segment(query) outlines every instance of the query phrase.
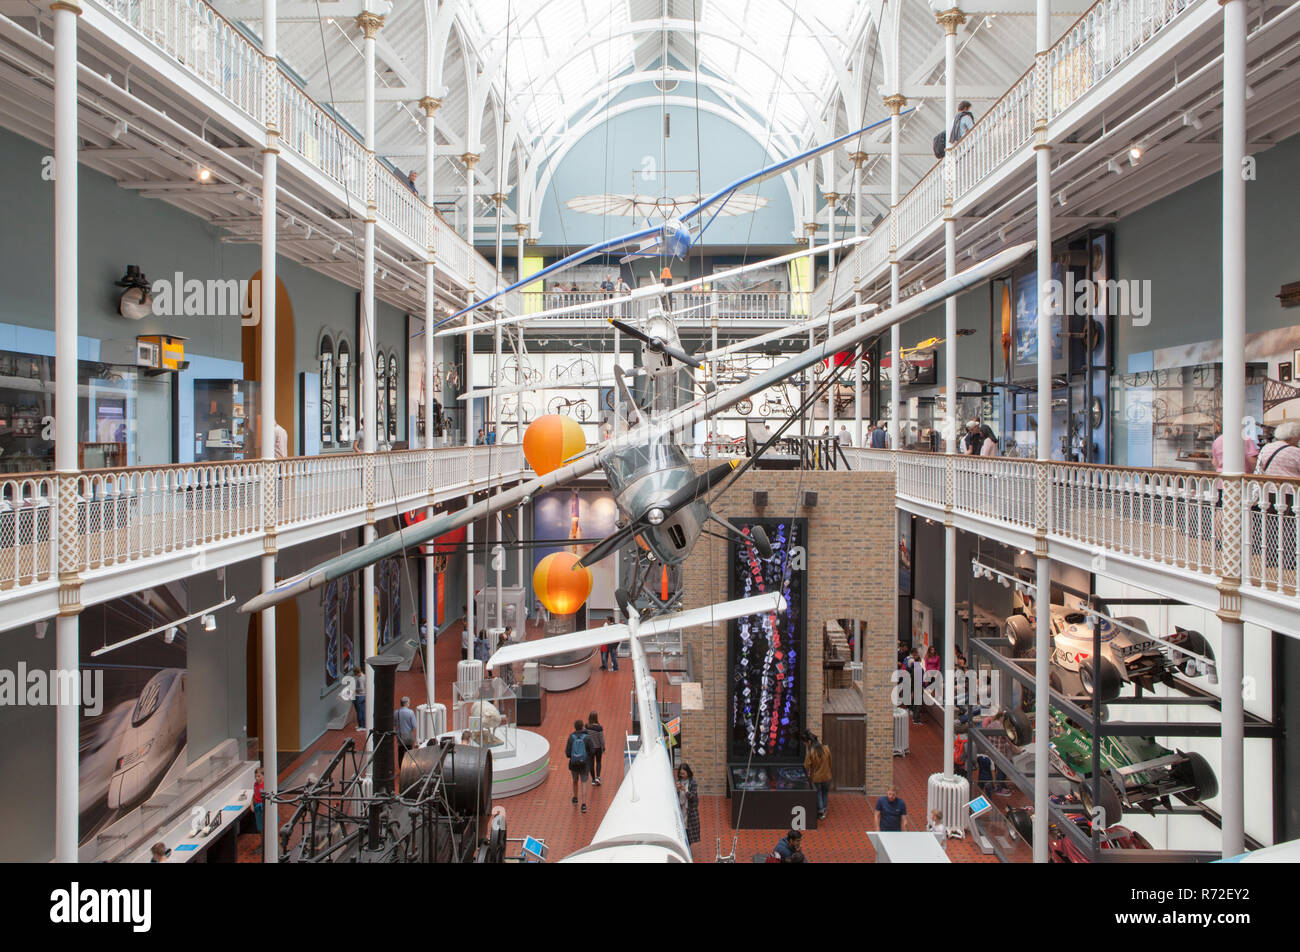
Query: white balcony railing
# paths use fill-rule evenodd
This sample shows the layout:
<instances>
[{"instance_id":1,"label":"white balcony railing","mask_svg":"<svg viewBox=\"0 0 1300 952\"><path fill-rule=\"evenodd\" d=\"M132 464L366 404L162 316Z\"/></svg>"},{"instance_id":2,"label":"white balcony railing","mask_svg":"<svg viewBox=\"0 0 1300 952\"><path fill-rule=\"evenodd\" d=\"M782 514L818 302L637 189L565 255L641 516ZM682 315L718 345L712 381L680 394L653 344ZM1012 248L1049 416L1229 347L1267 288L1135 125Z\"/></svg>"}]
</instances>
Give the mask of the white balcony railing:
<instances>
[{"instance_id":1,"label":"white balcony railing","mask_svg":"<svg viewBox=\"0 0 1300 952\"><path fill-rule=\"evenodd\" d=\"M1049 496L1044 507L1047 537L1066 540L1101 554L1112 553L1176 569L1211 581L1232 573L1239 552L1241 586L1291 596L1300 595L1300 535L1297 531L1300 481L1245 477L1235 480L1215 474L1129 468L1011 458L955 456L919 452L845 448L845 454L853 470L895 472L897 496L975 517L985 522L1032 533L1037 529L1039 466L1047 467L1041 483ZM1240 506L1230 510L1224 502L1234 496L1224 484L1238 482ZM952 465L952 500L945 499L946 466Z\"/></svg>"},{"instance_id":2,"label":"white balcony railing","mask_svg":"<svg viewBox=\"0 0 1300 952\"><path fill-rule=\"evenodd\" d=\"M486 483L491 478L516 479L524 470L521 448L516 445L453 447L374 454L372 466L363 453L84 472L66 477L43 473L0 480L0 591L11 591L57 578L61 567L79 573L134 564L170 554L196 552L219 543L256 538L272 526L286 530L333 518L364 515L369 498L376 507L398 505L415 507L435 494ZM61 496L77 508L68 538L59 539L59 501Z\"/></svg>"},{"instance_id":3,"label":"white balcony railing","mask_svg":"<svg viewBox=\"0 0 1300 952\"><path fill-rule=\"evenodd\" d=\"M99 3L115 17L187 69L204 84L256 122L264 122L264 76L267 64L257 43L203 0L86 0ZM362 142L336 117L313 100L281 69L276 79L279 104L278 126L283 145L343 190L350 200L364 203L366 196L366 151ZM390 170L376 164L376 200L380 217L392 230L422 249L428 246L430 222L439 264L466 286L473 278L480 297L495 283L496 268L444 222ZM508 294L502 304L514 314L519 298Z\"/></svg>"},{"instance_id":4,"label":"white balcony railing","mask_svg":"<svg viewBox=\"0 0 1300 952\"><path fill-rule=\"evenodd\" d=\"M1049 121L1063 113L1146 46L1197 0L1099 0L1049 50L1047 63L1052 86L1047 109ZM952 148L954 204L969 195L1031 142L1033 135L1035 78L1031 63L1030 67ZM941 222L943 195L942 163L936 163L904 197L892 214L897 216L899 248L909 247ZM872 231L872 240L856 248L843 264L864 281L873 281L887 264L891 221L888 215ZM851 291L851 283L839 282L836 301L828 300L828 280L817 289L816 305L837 307Z\"/></svg>"},{"instance_id":5,"label":"white balcony railing","mask_svg":"<svg viewBox=\"0 0 1300 952\"><path fill-rule=\"evenodd\" d=\"M786 323L807 317L811 296L810 292L762 291L689 291L672 293L672 303L679 323L707 324L714 316L727 321L768 321ZM602 321L611 316L627 319L635 316L645 309L644 299L630 302L619 295L598 291L547 291L519 291L523 312L530 313L582 304L604 304L604 307L594 307L550 318L562 322Z\"/></svg>"},{"instance_id":6,"label":"white balcony railing","mask_svg":"<svg viewBox=\"0 0 1300 952\"><path fill-rule=\"evenodd\" d=\"M260 121L263 112L262 101L264 59L259 48L237 28L207 4L196 0L101 0L104 6L118 18L173 59L182 64L218 94L253 119Z\"/></svg>"}]
</instances>

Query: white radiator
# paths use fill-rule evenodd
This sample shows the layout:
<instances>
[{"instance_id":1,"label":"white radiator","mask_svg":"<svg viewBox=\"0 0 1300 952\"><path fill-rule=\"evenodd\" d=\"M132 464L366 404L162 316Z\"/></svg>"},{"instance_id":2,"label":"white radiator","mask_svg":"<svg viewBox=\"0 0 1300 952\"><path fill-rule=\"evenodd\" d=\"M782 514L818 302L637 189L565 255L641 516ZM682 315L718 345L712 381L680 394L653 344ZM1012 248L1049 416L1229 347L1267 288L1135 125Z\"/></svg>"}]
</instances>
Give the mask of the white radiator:
<instances>
[{"instance_id":1,"label":"white radiator","mask_svg":"<svg viewBox=\"0 0 1300 952\"><path fill-rule=\"evenodd\" d=\"M893 714L893 756L904 756L910 751L909 739L910 715L906 707L895 707Z\"/></svg>"},{"instance_id":2,"label":"white radiator","mask_svg":"<svg viewBox=\"0 0 1300 952\"><path fill-rule=\"evenodd\" d=\"M417 709L417 744L423 745L427 741L434 738L447 731L447 717L446 706L442 704L420 704Z\"/></svg>"},{"instance_id":3,"label":"white radiator","mask_svg":"<svg viewBox=\"0 0 1300 952\"><path fill-rule=\"evenodd\" d=\"M476 693L469 686L483 682L484 668L483 662L476 660L463 660L458 663L456 680L462 695L467 696Z\"/></svg>"},{"instance_id":4,"label":"white radiator","mask_svg":"<svg viewBox=\"0 0 1300 952\"><path fill-rule=\"evenodd\" d=\"M930 776L927 788L927 818L930 811L937 809L942 811L944 825L950 837L964 838L969 811L970 791L967 779L955 774L951 777L945 777L941 772Z\"/></svg>"}]
</instances>

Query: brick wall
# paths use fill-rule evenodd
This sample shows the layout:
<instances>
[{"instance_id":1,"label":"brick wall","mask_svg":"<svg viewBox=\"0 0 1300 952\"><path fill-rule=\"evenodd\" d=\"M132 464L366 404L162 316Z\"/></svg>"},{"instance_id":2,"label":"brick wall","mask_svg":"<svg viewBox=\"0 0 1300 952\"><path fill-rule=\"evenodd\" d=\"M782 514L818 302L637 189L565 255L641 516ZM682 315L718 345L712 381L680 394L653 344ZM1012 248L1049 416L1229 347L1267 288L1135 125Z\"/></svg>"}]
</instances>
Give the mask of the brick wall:
<instances>
[{"instance_id":1,"label":"brick wall","mask_svg":"<svg viewBox=\"0 0 1300 952\"><path fill-rule=\"evenodd\" d=\"M806 725L821 736L823 704L823 626L828 620L857 618L864 622L863 645L865 704L867 712L866 791L882 791L892 779L892 712L889 677L895 665L897 562L894 474L889 473L752 470L713 507L719 518L802 517L808 520L808 549L805 708ZM727 623L691 629L683 634L694 660L694 674L703 691L703 710L683 712L683 759L690 763L703 793L724 794L727 741ZM684 608L703 606L728 598L728 544L720 538L702 536L683 568ZM796 496L806 489L818 492L818 504L809 510L799 507ZM753 509L751 492L766 489L769 503L761 510Z\"/></svg>"}]
</instances>

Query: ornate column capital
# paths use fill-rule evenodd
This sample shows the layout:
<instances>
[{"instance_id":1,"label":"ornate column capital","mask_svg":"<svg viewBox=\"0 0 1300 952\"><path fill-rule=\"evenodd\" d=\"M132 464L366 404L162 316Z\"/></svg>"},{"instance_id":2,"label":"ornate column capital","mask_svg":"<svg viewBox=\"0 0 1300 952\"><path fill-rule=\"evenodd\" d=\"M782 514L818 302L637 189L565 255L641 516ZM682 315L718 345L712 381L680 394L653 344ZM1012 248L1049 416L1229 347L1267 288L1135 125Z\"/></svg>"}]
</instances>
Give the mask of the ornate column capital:
<instances>
[{"instance_id":1,"label":"ornate column capital","mask_svg":"<svg viewBox=\"0 0 1300 952\"><path fill-rule=\"evenodd\" d=\"M883 98L883 104L889 109L892 116L898 116L903 108L907 106L907 98L900 93L896 93Z\"/></svg>"},{"instance_id":2,"label":"ornate column capital","mask_svg":"<svg viewBox=\"0 0 1300 952\"><path fill-rule=\"evenodd\" d=\"M823 196L828 204L834 205L842 197L840 193L832 191L822 193Z\"/></svg>"},{"instance_id":3,"label":"ornate column capital","mask_svg":"<svg viewBox=\"0 0 1300 952\"><path fill-rule=\"evenodd\" d=\"M469 152L461 154L460 158L468 170L472 170L481 158L480 154Z\"/></svg>"},{"instance_id":4,"label":"ornate column capital","mask_svg":"<svg viewBox=\"0 0 1300 952\"><path fill-rule=\"evenodd\" d=\"M850 154L850 158L856 168L860 169L870 158L870 153L858 151Z\"/></svg>"},{"instance_id":5,"label":"ornate column capital","mask_svg":"<svg viewBox=\"0 0 1300 952\"><path fill-rule=\"evenodd\" d=\"M385 20L384 16L379 14L368 11L364 11L356 17L356 25L364 34L366 39L373 39L384 24Z\"/></svg>"},{"instance_id":6,"label":"ornate column capital","mask_svg":"<svg viewBox=\"0 0 1300 952\"><path fill-rule=\"evenodd\" d=\"M812 221L804 223L804 229L810 236L815 234L819 228L818 223Z\"/></svg>"},{"instance_id":7,"label":"ornate column capital","mask_svg":"<svg viewBox=\"0 0 1300 952\"><path fill-rule=\"evenodd\" d=\"M955 7L950 9L936 14L936 21L944 30L945 34L951 35L956 33L957 29L966 23L967 19L966 15L959 9Z\"/></svg>"},{"instance_id":8,"label":"ornate column capital","mask_svg":"<svg viewBox=\"0 0 1300 952\"><path fill-rule=\"evenodd\" d=\"M419 107L425 111L426 116L431 118L437 110L442 104L442 100L438 97L427 96L420 99L418 102Z\"/></svg>"},{"instance_id":9,"label":"ornate column capital","mask_svg":"<svg viewBox=\"0 0 1300 952\"><path fill-rule=\"evenodd\" d=\"M83 10L79 3L74 0L56 0L50 5L50 9L55 11L64 10L69 11L78 16L82 15Z\"/></svg>"},{"instance_id":10,"label":"ornate column capital","mask_svg":"<svg viewBox=\"0 0 1300 952\"><path fill-rule=\"evenodd\" d=\"M497 192L490 196L498 210L503 206L507 197L505 193Z\"/></svg>"},{"instance_id":11,"label":"ornate column capital","mask_svg":"<svg viewBox=\"0 0 1300 952\"><path fill-rule=\"evenodd\" d=\"M529 226L527 223L517 222L513 227L517 234L524 235L528 232Z\"/></svg>"}]
</instances>

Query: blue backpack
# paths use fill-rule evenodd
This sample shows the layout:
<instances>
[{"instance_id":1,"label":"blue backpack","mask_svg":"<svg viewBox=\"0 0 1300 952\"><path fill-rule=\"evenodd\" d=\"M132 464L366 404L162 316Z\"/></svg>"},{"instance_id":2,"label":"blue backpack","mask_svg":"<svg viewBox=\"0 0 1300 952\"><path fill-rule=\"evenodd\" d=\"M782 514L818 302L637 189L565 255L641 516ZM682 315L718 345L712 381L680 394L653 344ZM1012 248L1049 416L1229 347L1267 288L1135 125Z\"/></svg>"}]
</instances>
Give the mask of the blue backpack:
<instances>
[{"instance_id":1,"label":"blue backpack","mask_svg":"<svg viewBox=\"0 0 1300 952\"><path fill-rule=\"evenodd\" d=\"M585 734L576 732L571 735L572 741L570 759L574 762L587 760L587 754Z\"/></svg>"}]
</instances>

